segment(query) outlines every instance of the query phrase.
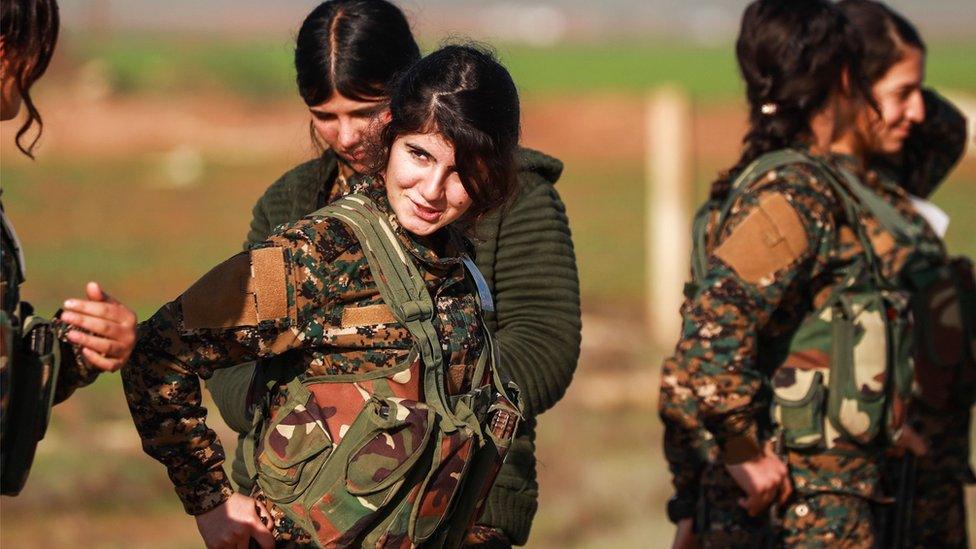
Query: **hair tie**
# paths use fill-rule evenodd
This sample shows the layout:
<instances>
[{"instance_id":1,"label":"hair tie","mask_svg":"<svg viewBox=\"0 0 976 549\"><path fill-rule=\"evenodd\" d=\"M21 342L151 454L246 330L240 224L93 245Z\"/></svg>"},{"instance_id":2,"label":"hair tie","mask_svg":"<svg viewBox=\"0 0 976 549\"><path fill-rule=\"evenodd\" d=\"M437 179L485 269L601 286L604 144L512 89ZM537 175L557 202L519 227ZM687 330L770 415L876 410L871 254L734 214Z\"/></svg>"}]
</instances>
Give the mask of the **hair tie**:
<instances>
[{"instance_id":1,"label":"hair tie","mask_svg":"<svg viewBox=\"0 0 976 549\"><path fill-rule=\"evenodd\" d=\"M777 104L773 102L768 102L761 105L760 110L761 113L766 116L771 116L776 114L779 108Z\"/></svg>"}]
</instances>

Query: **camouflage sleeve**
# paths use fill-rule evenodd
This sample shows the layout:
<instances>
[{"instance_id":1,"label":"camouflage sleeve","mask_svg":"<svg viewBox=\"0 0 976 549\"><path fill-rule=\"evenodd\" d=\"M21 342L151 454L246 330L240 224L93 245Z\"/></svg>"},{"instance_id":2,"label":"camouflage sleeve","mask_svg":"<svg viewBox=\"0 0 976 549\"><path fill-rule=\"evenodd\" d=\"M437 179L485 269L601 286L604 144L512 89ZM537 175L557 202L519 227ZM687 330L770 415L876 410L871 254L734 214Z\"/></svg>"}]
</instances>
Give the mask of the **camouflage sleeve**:
<instances>
[{"instance_id":1,"label":"camouflage sleeve","mask_svg":"<svg viewBox=\"0 0 976 549\"><path fill-rule=\"evenodd\" d=\"M923 123L913 127L899 155L880 161L881 167L890 172L894 179L900 183L905 190L918 197L926 198L934 192L961 158L966 146L967 121L962 113L951 103L933 90L927 89L923 91L925 105L925 119Z\"/></svg>"},{"instance_id":2,"label":"camouflage sleeve","mask_svg":"<svg viewBox=\"0 0 976 549\"><path fill-rule=\"evenodd\" d=\"M72 328L68 324L55 320L54 325L60 348L60 364L55 389L54 404L64 401L77 389L92 384L102 371L85 361L79 347L67 341L67 334Z\"/></svg>"},{"instance_id":3,"label":"camouflage sleeve","mask_svg":"<svg viewBox=\"0 0 976 549\"><path fill-rule=\"evenodd\" d=\"M230 366L259 357L272 356L301 345L300 335L314 332L315 317L329 298L327 281L337 275L330 270L334 257L324 257L323 239L316 239L312 221L303 221L275 235L250 252L240 253L207 273L176 300L164 306L153 317L140 324L136 348L122 376L129 407L146 452L165 465L187 512L198 515L219 505L233 493L222 467L224 453L216 434L205 424L206 410L201 404L201 391L198 377L208 377L215 368Z\"/></svg>"},{"instance_id":4,"label":"camouflage sleeve","mask_svg":"<svg viewBox=\"0 0 976 549\"><path fill-rule=\"evenodd\" d=\"M708 258L707 269L698 293L682 307L682 335L674 354L663 365L660 411L663 418L681 429L692 431L703 426L712 433L722 452L725 463L738 463L758 455L760 432L756 420L763 404L756 399L767 373L760 371L757 362L757 339L759 331L780 306L800 306L783 302L824 270L831 253L834 232L829 193L807 166L789 166L763 176L737 200ZM689 445L697 439L693 434L684 436Z\"/></svg>"}]
</instances>

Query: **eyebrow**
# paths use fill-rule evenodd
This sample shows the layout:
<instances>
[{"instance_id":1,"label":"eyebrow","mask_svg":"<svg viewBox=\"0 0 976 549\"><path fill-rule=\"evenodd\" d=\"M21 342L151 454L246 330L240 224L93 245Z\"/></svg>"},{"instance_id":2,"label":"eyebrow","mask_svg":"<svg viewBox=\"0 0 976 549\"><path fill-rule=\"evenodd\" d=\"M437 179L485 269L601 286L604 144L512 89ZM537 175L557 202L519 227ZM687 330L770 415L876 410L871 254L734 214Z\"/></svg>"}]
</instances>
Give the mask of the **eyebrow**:
<instances>
[{"instance_id":1,"label":"eyebrow","mask_svg":"<svg viewBox=\"0 0 976 549\"><path fill-rule=\"evenodd\" d=\"M377 102L376 104L358 108L349 112L349 116L372 116L384 108L385 104L381 102ZM309 107L310 112L318 115L329 116L336 116L336 113L327 110L323 110L316 107Z\"/></svg>"},{"instance_id":2,"label":"eyebrow","mask_svg":"<svg viewBox=\"0 0 976 549\"><path fill-rule=\"evenodd\" d=\"M423 147L414 143L408 141L404 143L408 148L426 155L430 157L436 161L438 159L434 155Z\"/></svg>"}]
</instances>

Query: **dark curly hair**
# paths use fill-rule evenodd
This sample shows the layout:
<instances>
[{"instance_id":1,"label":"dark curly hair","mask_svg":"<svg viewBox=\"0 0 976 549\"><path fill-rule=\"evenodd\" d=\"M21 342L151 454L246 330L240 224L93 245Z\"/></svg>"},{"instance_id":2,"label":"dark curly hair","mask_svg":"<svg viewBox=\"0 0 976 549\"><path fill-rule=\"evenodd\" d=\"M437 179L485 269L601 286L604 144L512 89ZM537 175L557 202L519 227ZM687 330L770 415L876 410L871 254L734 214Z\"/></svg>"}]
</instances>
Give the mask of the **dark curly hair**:
<instances>
[{"instance_id":1,"label":"dark curly hair","mask_svg":"<svg viewBox=\"0 0 976 549\"><path fill-rule=\"evenodd\" d=\"M33 150L41 136L43 125L40 114L30 94L30 88L46 71L50 63L57 42L60 26L58 5L55 0L4 0L0 5L0 35L3 41L4 55L8 58L15 87L21 97L27 112L27 118L16 134L15 143L22 153L33 159ZM24 146L23 138L36 122L38 129L37 133L28 145Z\"/></svg>"},{"instance_id":2,"label":"dark curly hair","mask_svg":"<svg viewBox=\"0 0 976 549\"><path fill-rule=\"evenodd\" d=\"M762 154L800 143L810 136L810 118L827 104L828 99L840 86L846 70L851 94L874 106L869 84L862 67L863 48L860 35L836 5L827 0L756 0L745 9L736 46L737 61L746 84L746 93L749 105L749 128L745 137L743 153L735 166L720 176L712 185L711 196L719 200L726 196L733 177Z\"/></svg>"},{"instance_id":3,"label":"dark curly hair","mask_svg":"<svg viewBox=\"0 0 976 549\"><path fill-rule=\"evenodd\" d=\"M505 204L515 194L517 173L515 157L520 133L520 109L517 89L509 73L487 48L471 44L446 46L430 54L414 65L397 80L390 101L391 119L370 146L369 165L374 176L385 168L393 142L403 134L437 132L454 146L456 166L462 183L473 203L465 216L466 220L475 220Z\"/></svg>"},{"instance_id":4,"label":"dark curly hair","mask_svg":"<svg viewBox=\"0 0 976 549\"><path fill-rule=\"evenodd\" d=\"M864 46L863 69L869 82L874 83L883 77L892 66L903 58L907 47L918 49L922 53L926 52L926 46L916 28L902 16L881 2L870 0L842 0L837 5L861 36Z\"/></svg>"}]
</instances>

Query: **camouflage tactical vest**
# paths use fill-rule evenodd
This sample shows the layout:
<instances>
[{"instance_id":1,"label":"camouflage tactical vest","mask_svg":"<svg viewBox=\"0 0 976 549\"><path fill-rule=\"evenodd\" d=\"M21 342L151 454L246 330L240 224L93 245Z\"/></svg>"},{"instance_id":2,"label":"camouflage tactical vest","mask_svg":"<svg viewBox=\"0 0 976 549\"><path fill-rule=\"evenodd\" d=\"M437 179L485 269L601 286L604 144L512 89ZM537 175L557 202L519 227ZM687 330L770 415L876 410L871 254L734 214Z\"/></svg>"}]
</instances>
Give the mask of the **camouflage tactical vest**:
<instances>
[{"instance_id":1,"label":"camouflage tactical vest","mask_svg":"<svg viewBox=\"0 0 976 549\"><path fill-rule=\"evenodd\" d=\"M709 201L697 212L694 224L693 281L685 292L697 292L697 282L704 279L707 257L706 244L708 221L717 214L714 235L718 234L733 204L750 184L769 171L790 164L803 163L813 166L831 186L864 252L841 273L842 282L834 287L823 303L808 315L782 349L768 350L785 356L772 378L773 391L772 422L780 426L785 447L794 450L825 450L860 453L866 449L884 446L897 435L905 420L905 407L911 388L912 369L910 357L910 317L907 292L883 276L871 243L859 220L859 214L869 213L903 245L911 246L917 236L897 212L848 173L840 172L819 159L791 148L765 154L748 166L734 181L728 197L723 201Z\"/></svg>"},{"instance_id":2,"label":"camouflage tactical vest","mask_svg":"<svg viewBox=\"0 0 976 549\"><path fill-rule=\"evenodd\" d=\"M4 495L17 495L25 484L32 464L37 444L44 436L49 420L58 373L60 346L48 321L33 315L31 304L19 300L19 287L25 278L20 242L0 205L0 220L2 224L0 251L0 292L3 300L0 309L0 492Z\"/></svg>"},{"instance_id":3,"label":"camouflage tactical vest","mask_svg":"<svg viewBox=\"0 0 976 549\"><path fill-rule=\"evenodd\" d=\"M414 348L402 363L393 369L356 374L265 378L266 397L255 413L253 429L244 441L249 472L266 498L324 547L364 546L375 547L457 547L477 517L507 451L521 416L516 385L501 378L496 366L495 347L482 323L486 346L477 363L471 391L463 394L446 394L445 367L438 335L431 321L435 308L420 272L398 242L385 216L367 197L353 193L312 214L334 217L349 226L360 242L385 304L413 336ZM476 283L482 308L491 308L491 296L473 261L464 257L465 266ZM285 400L269 414L271 399ZM275 389L286 383L286 391L280 393Z\"/></svg>"}]
</instances>

